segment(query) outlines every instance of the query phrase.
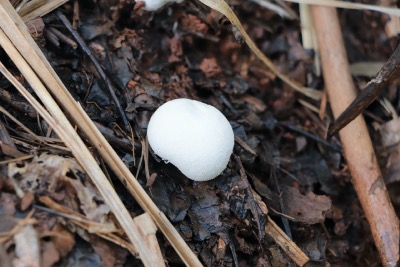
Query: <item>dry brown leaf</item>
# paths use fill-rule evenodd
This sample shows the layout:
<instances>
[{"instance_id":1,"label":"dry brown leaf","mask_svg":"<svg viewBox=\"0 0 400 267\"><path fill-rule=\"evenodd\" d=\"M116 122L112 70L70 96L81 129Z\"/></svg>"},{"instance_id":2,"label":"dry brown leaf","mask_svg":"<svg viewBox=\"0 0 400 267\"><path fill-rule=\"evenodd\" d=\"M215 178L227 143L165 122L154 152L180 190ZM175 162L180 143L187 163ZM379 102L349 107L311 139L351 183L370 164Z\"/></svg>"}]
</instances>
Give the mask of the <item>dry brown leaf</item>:
<instances>
[{"instance_id":1,"label":"dry brown leaf","mask_svg":"<svg viewBox=\"0 0 400 267\"><path fill-rule=\"evenodd\" d=\"M168 46L171 53L170 54L168 58L168 62L170 63L179 62L180 59L183 54L183 49L181 41L179 37L174 37L168 40Z\"/></svg>"},{"instance_id":2,"label":"dry brown leaf","mask_svg":"<svg viewBox=\"0 0 400 267\"><path fill-rule=\"evenodd\" d=\"M350 70L353 76L362 76L373 77L377 74L384 64L384 62L355 62L350 65Z\"/></svg>"},{"instance_id":3,"label":"dry brown leaf","mask_svg":"<svg viewBox=\"0 0 400 267\"><path fill-rule=\"evenodd\" d=\"M325 214L331 207L331 201L328 197L321 195L316 195L310 192L306 195L302 195L297 188L293 187L284 186L282 192L282 197L285 207L285 213L291 217L290 219L294 221L299 222L310 224L320 223L325 220Z\"/></svg>"},{"instance_id":4,"label":"dry brown leaf","mask_svg":"<svg viewBox=\"0 0 400 267\"><path fill-rule=\"evenodd\" d=\"M92 235L90 239L90 243L93 248L100 257L101 258L102 266L107 267L112 267L117 266L124 263L125 260L128 252L124 249L103 239L96 236ZM109 252L112 251L112 253Z\"/></svg>"},{"instance_id":5,"label":"dry brown leaf","mask_svg":"<svg viewBox=\"0 0 400 267\"><path fill-rule=\"evenodd\" d=\"M0 142L0 153L1 153L7 156L15 158L21 157L26 155L25 154L21 152L12 146L5 143L1 141Z\"/></svg>"},{"instance_id":6,"label":"dry brown leaf","mask_svg":"<svg viewBox=\"0 0 400 267\"><path fill-rule=\"evenodd\" d=\"M108 216L110 212L110 208L105 204L103 199L92 183L88 181L83 182L78 179L74 179L67 176L69 172L76 174L82 170L74 158L66 158L56 155L42 154L33 158L31 162L27 162L22 165L19 163L10 163L8 166L8 176L18 180L19 185L23 190L27 190L36 194L47 193L56 193L61 185L70 185L73 190L72 197L64 201L68 201L67 205L71 207L80 207L88 219L101 223L102 224L94 224L89 226L89 232L115 232L116 228L115 224L111 222ZM75 203L75 196L77 196L79 203Z\"/></svg>"},{"instance_id":7,"label":"dry brown leaf","mask_svg":"<svg viewBox=\"0 0 400 267\"><path fill-rule=\"evenodd\" d=\"M241 96L240 100L249 104L251 109L252 110L257 113L260 113L265 111L267 107L264 103L263 101L258 98L254 97L250 95L246 95L242 97Z\"/></svg>"},{"instance_id":8,"label":"dry brown leaf","mask_svg":"<svg viewBox=\"0 0 400 267\"><path fill-rule=\"evenodd\" d=\"M53 242L49 241L44 241L46 242L42 242L42 263L41 267L51 267L60 260L60 255L55 246Z\"/></svg>"},{"instance_id":9,"label":"dry brown leaf","mask_svg":"<svg viewBox=\"0 0 400 267\"><path fill-rule=\"evenodd\" d=\"M32 37L36 40L41 37L42 37L45 26L44 22L43 22L42 18L37 18L27 23L26 24L26 25Z\"/></svg>"},{"instance_id":10,"label":"dry brown leaf","mask_svg":"<svg viewBox=\"0 0 400 267\"><path fill-rule=\"evenodd\" d=\"M30 207L33 202L35 198L34 194L32 192L26 191L28 192L25 192L20 202L19 207L21 211L25 211Z\"/></svg>"},{"instance_id":11,"label":"dry brown leaf","mask_svg":"<svg viewBox=\"0 0 400 267\"><path fill-rule=\"evenodd\" d=\"M0 195L0 216L8 215L12 215L15 213L16 209L15 205L17 201L16 200L16 196L12 194L4 192L3 191ZM1 223L0 224L3 223L3 222L4 221L0 220ZM1 228L0 226L0 232L1 230L2 232Z\"/></svg>"},{"instance_id":12,"label":"dry brown leaf","mask_svg":"<svg viewBox=\"0 0 400 267\"><path fill-rule=\"evenodd\" d=\"M61 257L65 257L72 249L75 244L75 238L73 234L66 229L62 225L58 224L51 230L54 234L51 239L54 245Z\"/></svg>"}]
</instances>

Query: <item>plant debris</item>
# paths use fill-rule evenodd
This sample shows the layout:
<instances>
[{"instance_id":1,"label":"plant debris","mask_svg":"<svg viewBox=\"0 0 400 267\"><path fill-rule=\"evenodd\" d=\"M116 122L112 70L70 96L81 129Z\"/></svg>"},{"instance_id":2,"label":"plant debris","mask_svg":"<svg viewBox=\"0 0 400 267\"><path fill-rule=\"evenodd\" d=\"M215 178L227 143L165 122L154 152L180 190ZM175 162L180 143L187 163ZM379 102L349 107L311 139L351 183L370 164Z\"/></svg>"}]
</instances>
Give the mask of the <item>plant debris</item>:
<instances>
[{"instance_id":1,"label":"plant debris","mask_svg":"<svg viewBox=\"0 0 400 267\"><path fill-rule=\"evenodd\" d=\"M196 1L186 1L168 6L154 13L143 10L143 3L101 0L68 2L49 15L26 22L30 32L70 92L98 127L158 207L172 223L191 249L205 266L295 266L295 257L271 236L271 232L292 238L291 252L304 253L311 261L310 266L378 266L380 262L368 225L352 186L346 163L342 156L339 140L333 136L329 143L324 140L332 114L328 108L320 118L310 107L319 107L323 82L314 69L313 52L303 48L300 35L300 21L282 17L252 1L227 1L251 38L279 71L303 88L313 88L317 95L305 95L295 91L255 57L242 42L243 34L222 15ZM137 251L128 241L116 219L94 185L60 139L29 103L16 92L8 80L1 76L0 81L0 174L0 267L13 266L142 266ZM146 132L150 117L160 105L176 98L195 99L214 106L228 118L235 135L235 146L229 165L217 179L201 183L188 180L177 168L159 159L146 145ZM384 31L387 15L368 11L343 10L340 14L344 35L351 63L374 61L384 62L391 54L391 40ZM383 140L375 143L394 206L400 211L398 169L399 154L398 119L391 117L386 110L376 103L367 110L368 123L380 130ZM142 216L143 211L101 158L96 150L88 143L89 148L133 217ZM183 261L163 235L158 234L157 239L168 266L182 266ZM31 90L30 86L1 48L0 60L24 86ZM400 105L397 89L398 81L394 81L391 89L384 95L398 113ZM359 76L354 80L357 88L363 88L370 78ZM285 8L290 15L298 4L287 4ZM378 132L372 138L380 140Z\"/></svg>"}]
</instances>

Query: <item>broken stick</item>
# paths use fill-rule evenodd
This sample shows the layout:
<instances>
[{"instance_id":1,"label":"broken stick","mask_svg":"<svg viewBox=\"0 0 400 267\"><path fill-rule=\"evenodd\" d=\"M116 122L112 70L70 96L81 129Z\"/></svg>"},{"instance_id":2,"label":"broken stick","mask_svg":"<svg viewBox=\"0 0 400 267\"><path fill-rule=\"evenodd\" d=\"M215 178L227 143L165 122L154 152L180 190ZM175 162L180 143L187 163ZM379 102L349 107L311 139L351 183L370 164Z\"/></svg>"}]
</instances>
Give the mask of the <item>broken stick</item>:
<instances>
[{"instance_id":1,"label":"broken stick","mask_svg":"<svg viewBox=\"0 0 400 267\"><path fill-rule=\"evenodd\" d=\"M360 115L354 120L348 126L340 131L340 137L342 142L344 155L347 161L353 179L352 181L365 214L371 228L372 235L376 246L381 258L383 266L397 266L399 258L399 222L387 192L377 161L364 119ZM356 95L349 69L348 63L340 28L335 8L315 6L311 6L311 13L313 17L315 30L320 49L320 53L325 83L330 100L331 106L335 117L338 117L354 99Z\"/></svg>"}]
</instances>

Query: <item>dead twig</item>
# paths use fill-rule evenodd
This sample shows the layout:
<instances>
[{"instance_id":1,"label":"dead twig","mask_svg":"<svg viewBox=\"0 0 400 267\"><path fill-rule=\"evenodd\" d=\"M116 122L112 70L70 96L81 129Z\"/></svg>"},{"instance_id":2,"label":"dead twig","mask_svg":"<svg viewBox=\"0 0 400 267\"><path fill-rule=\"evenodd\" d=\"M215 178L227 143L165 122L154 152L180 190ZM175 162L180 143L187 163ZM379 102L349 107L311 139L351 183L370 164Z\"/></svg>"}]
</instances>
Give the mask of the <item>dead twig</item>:
<instances>
[{"instance_id":1,"label":"dead twig","mask_svg":"<svg viewBox=\"0 0 400 267\"><path fill-rule=\"evenodd\" d=\"M48 41L55 46L58 47L60 46L60 44L59 40L56 35L55 35L50 31L47 29L44 30L44 35L47 41Z\"/></svg>"},{"instance_id":2,"label":"dead twig","mask_svg":"<svg viewBox=\"0 0 400 267\"><path fill-rule=\"evenodd\" d=\"M23 1L17 8L16 6L16 10L19 14L22 17L35 10L46 3L46 0L33 0L29 1Z\"/></svg>"},{"instance_id":3,"label":"dead twig","mask_svg":"<svg viewBox=\"0 0 400 267\"><path fill-rule=\"evenodd\" d=\"M41 207L43 206L34 205L35 209L41 210L50 213L54 214L58 216L66 218L70 220L75 224L84 229L90 232L91 225L95 225L100 228L101 224L87 219L81 214L67 207L61 205L57 203L47 196L41 196L38 200L50 208ZM93 233L99 236L108 240L120 246L125 248L130 251L133 256L138 256L138 252L133 246L132 244L126 241L117 235L116 234L97 231Z\"/></svg>"},{"instance_id":4,"label":"dead twig","mask_svg":"<svg viewBox=\"0 0 400 267\"><path fill-rule=\"evenodd\" d=\"M304 266L309 260L309 259L305 253L291 240L288 237L279 227L268 215L267 218L268 220L265 227L265 232L274 239L274 240L285 252L298 266Z\"/></svg>"},{"instance_id":5,"label":"dead twig","mask_svg":"<svg viewBox=\"0 0 400 267\"><path fill-rule=\"evenodd\" d=\"M360 93L342 113L336 119L329 129L328 132L328 138L336 134L347 125L352 121L359 115L374 101L380 96L387 86L389 84L394 80L400 76L400 46L398 46L394 52L378 73L367 85Z\"/></svg>"},{"instance_id":6,"label":"dead twig","mask_svg":"<svg viewBox=\"0 0 400 267\"><path fill-rule=\"evenodd\" d=\"M312 88L308 88L304 87L284 74L279 71L271 60L263 54L244 29L240 21L229 6L224 0L198 0L203 4L219 12L225 16L233 25L238 31L243 39L252 51L257 57L260 60L280 79L287 84L292 88L297 91L311 98L318 100L321 98L321 93L317 90Z\"/></svg>"},{"instance_id":7,"label":"dead twig","mask_svg":"<svg viewBox=\"0 0 400 267\"><path fill-rule=\"evenodd\" d=\"M24 22L28 22L38 17L41 17L49 13L67 2L69 1L67 0L32 0L23 7L20 11L23 15L21 15L22 19Z\"/></svg>"},{"instance_id":8,"label":"dead twig","mask_svg":"<svg viewBox=\"0 0 400 267\"><path fill-rule=\"evenodd\" d=\"M371 228L372 235L384 266L397 266L399 258L399 222L387 192L367 129L365 122L361 116L359 116L340 132L344 155L347 161L353 180L354 187ZM347 59L342 37L339 23L335 9L327 7L313 6L311 9L318 42L320 47L321 59L326 88L330 99L333 112L336 117L342 112L355 97L355 91L350 73Z\"/></svg>"},{"instance_id":9,"label":"dead twig","mask_svg":"<svg viewBox=\"0 0 400 267\"><path fill-rule=\"evenodd\" d=\"M396 8L392 7L388 7L376 5L370 5L366 4L349 2L345 1L335 0L336 1L328 0L284 0L288 2L289 2L305 4L321 6L332 7L348 9L361 10L369 10L384 13L391 15L398 16L400 16L400 11Z\"/></svg>"},{"instance_id":10,"label":"dead twig","mask_svg":"<svg viewBox=\"0 0 400 267\"><path fill-rule=\"evenodd\" d=\"M56 36L57 36L59 40L70 46L74 49L76 49L78 46L78 44L70 38L55 28L53 27L49 27L48 30Z\"/></svg>"},{"instance_id":11,"label":"dead twig","mask_svg":"<svg viewBox=\"0 0 400 267\"><path fill-rule=\"evenodd\" d=\"M321 138L315 135L300 128L294 126L287 123L281 123L279 124L291 131L302 135L324 146L330 150L338 153L342 153L342 150L340 146L338 146L331 144L324 139Z\"/></svg>"},{"instance_id":12,"label":"dead twig","mask_svg":"<svg viewBox=\"0 0 400 267\"><path fill-rule=\"evenodd\" d=\"M148 239L144 232L144 227L135 224L122 202L98 165L89 150L85 145L59 107L49 93L36 74L18 52L15 47L25 40L21 35L16 35L20 42L16 44L11 42L3 30L4 28L2 23L8 23L2 21L0 24L0 44L13 61L37 94L46 107L52 114L50 115L38 101L30 94L27 91L15 77L11 75L1 62L0 65L0 71L36 109L39 114L52 126L55 131L71 150L77 160L93 182L127 234L130 240L138 251L145 266L165 266L159 247L157 252L154 246L149 247ZM8 17L6 12L3 7L7 5L6 1L0 1L0 13L2 18ZM14 30L13 34L17 34Z\"/></svg>"},{"instance_id":13,"label":"dead twig","mask_svg":"<svg viewBox=\"0 0 400 267\"><path fill-rule=\"evenodd\" d=\"M130 128L129 123L123 108L120 103L118 98L115 93L115 89L110 80L105 73L103 69L98 62L96 58L93 54L90 48L86 45L85 41L81 38L79 34L72 26L64 14L58 11L56 13L58 17L67 29L73 36L83 51L90 59L94 65L101 78L105 84L120 114L123 121L124 125L126 131L130 132Z\"/></svg>"},{"instance_id":14,"label":"dead twig","mask_svg":"<svg viewBox=\"0 0 400 267\"><path fill-rule=\"evenodd\" d=\"M75 123L86 136L112 170L125 186L142 208L149 214L187 266L202 266L198 258L191 250L168 219L158 208L145 191L100 132L85 112L77 103L69 93L37 45L31 37L24 24L9 2L5 0L0 0L0 11L3 11L1 16L0 27L7 31L9 36L15 44L15 46L32 67L35 69L36 73L46 85Z\"/></svg>"},{"instance_id":15,"label":"dead twig","mask_svg":"<svg viewBox=\"0 0 400 267\"><path fill-rule=\"evenodd\" d=\"M293 242L289 236L276 225L268 215L268 210L266 206L262 201L260 196L252 189L249 182L244 168L239 157L233 154L234 161L235 160L239 167L239 171L241 178L247 185L247 193L249 197L250 205L250 209L256 222L259 229L259 237L260 239L264 237L264 233L271 237L290 258L299 266L304 266L309 260L308 256ZM287 222L287 218L282 217L282 220ZM281 202L281 208L284 206Z\"/></svg>"},{"instance_id":16,"label":"dead twig","mask_svg":"<svg viewBox=\"0 0 400 267\"><path fill-rule=\"evenodd\" d=\"M72 25L73 29L77 30L80 20L80 13L79 4L78 0L75 0L73 6L73 14Z\"/></svg>"}]
</instances>

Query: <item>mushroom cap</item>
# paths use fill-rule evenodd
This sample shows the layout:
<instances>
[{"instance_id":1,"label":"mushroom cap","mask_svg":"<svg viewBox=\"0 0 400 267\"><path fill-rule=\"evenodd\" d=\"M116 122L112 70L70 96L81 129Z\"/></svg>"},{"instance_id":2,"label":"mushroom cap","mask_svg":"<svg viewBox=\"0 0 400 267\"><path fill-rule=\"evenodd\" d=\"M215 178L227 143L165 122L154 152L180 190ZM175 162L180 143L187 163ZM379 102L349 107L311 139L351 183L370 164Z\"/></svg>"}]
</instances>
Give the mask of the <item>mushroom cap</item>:
<instances>
[{"instance_id":1,"label":"mushroom cap","mask_svg":"<svg viewBox=\"0 0 400 267\"><path fill-rule=\"evenodd\" d=\"M147 131L147 135L149 143L154 152L165 161L173 164L186 176L190 179L197 181L205 181L210 180L218 176L226 168L233 150L234 142L234 136L232 128L230 124L223 114L216 108L198 101L187 99L175 99L164 104L156 110L150 120Z\"/></svg>"},{"instance_id":2,"label":"mushroom cap","mask_svg":"<svg viewBox=\"0 0 400 267\"><path fill-rule=\"evenodd\" d=\"M180 3L184 0L138 0L145 3L145 5L144 9L148 11L155 11L159 9L165 5L169 3L175 2Z\"/></svg>"}]
</instances>

